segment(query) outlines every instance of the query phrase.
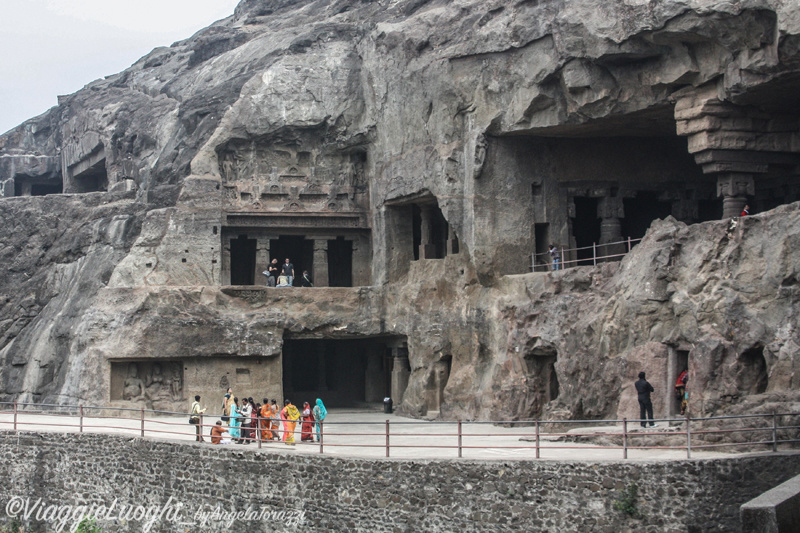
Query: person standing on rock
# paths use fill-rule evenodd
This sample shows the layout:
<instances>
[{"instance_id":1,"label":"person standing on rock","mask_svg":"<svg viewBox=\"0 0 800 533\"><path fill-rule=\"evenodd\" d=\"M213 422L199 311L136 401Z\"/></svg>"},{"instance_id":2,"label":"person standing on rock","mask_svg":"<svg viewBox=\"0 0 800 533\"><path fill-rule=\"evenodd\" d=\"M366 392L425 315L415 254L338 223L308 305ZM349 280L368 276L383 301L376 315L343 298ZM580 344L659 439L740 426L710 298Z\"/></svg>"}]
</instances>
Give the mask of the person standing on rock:
<instances>
[{"instance_id":1,"label":"person standing on rock","mask_svg":"<svg viewBox=\"0 0 800 533\"><path fill-rule=\"evenodd\" d=\"M638 400L640 408L640 417L641 427L643 428L647 427L647 420L649 420L649 427L657 427L657 424L653 423L653 408L650 394L655 391L650 383L645 379L646 375L645 372L639 372L638 376L639 380L634 383L638 394Z\"/></svg>"}]
</instances>

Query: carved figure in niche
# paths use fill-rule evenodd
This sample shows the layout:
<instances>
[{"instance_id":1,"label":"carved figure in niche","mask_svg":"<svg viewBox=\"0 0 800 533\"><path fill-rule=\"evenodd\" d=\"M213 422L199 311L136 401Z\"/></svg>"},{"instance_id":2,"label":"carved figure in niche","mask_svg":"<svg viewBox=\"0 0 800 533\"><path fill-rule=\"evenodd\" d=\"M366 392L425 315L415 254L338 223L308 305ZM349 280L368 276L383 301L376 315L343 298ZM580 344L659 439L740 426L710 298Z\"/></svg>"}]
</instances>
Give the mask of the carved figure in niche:
<instances>
[{"instance_id":1,"label":"carved figure in niche","mask_svg":"<svg viewBox=\"0 0 800 533\"><path fill-rule=\"evenodd\" d=\"M143 400L145 396L145 388L142 381L138 376L138 367L136 363L131 363L128 368L128 377L125 379L123 389L123 400L136 401Z\"/></svg>"},{"instance_id":2,"label":"carved figure in niche","mask_svg":"<svg viewBox=\"0 0 800 533\"><path fill-rule=\"evenodd\" d=\"M223 183L237 180L236 179L236 156L234 152L226 152L222 155L221 166L221 172L223 180Z\"/></svg>"},{"instance_id":3,"label":"carved figure in niche","mask_svg":"<svg viewBox=\"0 0 800 533\"><path fill-rule=\"evenodd\" d=\"M170 399L171 397L169 386L165 381L162 371L161 365L158 363L154 363L149 376L148 377L145 384L146 388L145 392L147 399L152 400L150 401L161 399Z\"/></svg>"},{"instance_id":4,"label":"carved figure in niche","mask_svg":"<svg viewBox=\"0 0 800 533\"><path fill-rule=\"evenodd\" d=\"M182 377L181 372L180 363L174 363L172 369L171 388L170 388L173 400L178 400L182 399Z\"/></svg>"}]
</instances>

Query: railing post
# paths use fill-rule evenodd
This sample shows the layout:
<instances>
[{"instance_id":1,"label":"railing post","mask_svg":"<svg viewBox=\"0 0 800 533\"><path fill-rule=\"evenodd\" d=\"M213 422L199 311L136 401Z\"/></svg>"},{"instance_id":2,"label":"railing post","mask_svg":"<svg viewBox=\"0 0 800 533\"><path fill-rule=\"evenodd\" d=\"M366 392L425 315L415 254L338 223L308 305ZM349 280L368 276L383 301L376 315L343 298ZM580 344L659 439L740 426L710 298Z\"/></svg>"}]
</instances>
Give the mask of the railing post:
<instances>
[{"instance_id":1,"label":"railing post","mask_svg":"<svg viewBox=\"0 0 800 533\"><path fill-rule=\"evenodd\" d=\"M261 431L263 420L261 417L257 417L256 422L257 420L256 429L256 435L257 447L260 449L262 446Z\"/></svg>"},{"instance_id":2,"label":"railing post","mask_svg":"<svg viewBox=\"0 0 800 533\"><path fill-rule=\"evenodd\" d=\"M688 413L686 415L686 424L687 446L687 459L691 459L691 438L690 421L690 417Z\"/></svg>"},{"instance_id":3,"label":"railing post","mask_svg":"<svg viewBox=\"0 0 800 533\"><path fill-rule=\"evenodd\" d=\"M462 422L460 419L458 422L458 457L462 459Z\"/></svg>"},{"instance_id":4,"label":"railing post","mask_svg":"<svg viewBox=\"0 0 800 533\"><path fill-rule=\"evenodd\" d=\"M777 452L778 451L777 446L777 425L776 414L773 410L772 417L772 431L773 445L772 443L773 452Z\"/></svg>"},{"instance_id":5,"label":"railing post","mask_svg":"<svg viewBox=\"0 0 800 533\"><path fill-rule=\"evenodd\" d=\"M596 266L597 262L597 255L596 244L597 243L593 242L593 265Z\"/></svg>"},{"instance_id":6,"label":"railing post","mask_svg":"<svg viewBox=\"0 0 800 533\"><path fill-rule=\"evenodd\" d=\"M632 246L631 242L631 238L630 235L627 239L628 249L628 253L630 253Z\"/></svg>"},{"instance_id":7,"label":"railing post","mask_svg":"<svg viewBox=\"0 0 800 533\"><path fill-rule=\"evenodd\" d=\"M623 418L623 458L628 460L628 439L627 422L627 418Z\"/></svg>"},{"instance_id":8,"label":"railing post","mask_svg":"<svg viewBox=\"0 0 800 533\"><path fill-rule=\"evenodd\" d=\"M141 437L145 437L145 425L144 418L145 410L142 406L140 413L141 433Z\"/></svg>"},{"instance_id":9,"label":"railing post","mask_svg":"<svg viewBox=\"0 0 800 533\"><path fill-rule=\"evenodd\" d=\"M540 423L538 419L535 422L535 455L536 459L540 459Z\"/></svg>"},{"instance_id":10,"label":"railing post","mask_svg":"<svg viewBox=\"0 0 800 533\"><path fill-rule=\"evenodd\" d=\"M199 422L198 426L199 430L199 441L202 442L204 441L204 416L201 412L199 415Z\"/></svg>"},{"instance_id":11,"label":"railing post","mask_svg":"<svg viewBox=\"0 0 800 533\"><path fill-rule=\"evenodd\" d=\"M385 422L385 426L386 448L386 457L388 458L390 455L390 423L388 419Z\"/></svg>"},{"instance_id":12,"label":"railing post","mask_svg":"<svg viewBox=\"0 0 800 533\"><path fill-rule=\"evenodd\" d=\"M319 423L319 436L320 454L323 454L323 444L324 436L323 427L323 423L321 420Z\"/></svg>"},{"instance_id":13,"label":"railing post","mask_svg":"<svg viewBox=\"0 0 800 533\"><path fill-rule=\"evenodd\" d=\"M13 407L13 428L16 433L17 430L18 410L18 406L17 402L14 402Z\"/></svg>"},{"instance_id":14,"label":"railing post","mask_svg":"<svg viewBox=\"0 0 800 533\"><path fill-rule=\"evenodd\" d=\"M80 428L78 432L83 433L84 418L84 414L83 407L81 404L79 407L79 413L80 419L79 424Z\"/></svg>"}]
</instances>

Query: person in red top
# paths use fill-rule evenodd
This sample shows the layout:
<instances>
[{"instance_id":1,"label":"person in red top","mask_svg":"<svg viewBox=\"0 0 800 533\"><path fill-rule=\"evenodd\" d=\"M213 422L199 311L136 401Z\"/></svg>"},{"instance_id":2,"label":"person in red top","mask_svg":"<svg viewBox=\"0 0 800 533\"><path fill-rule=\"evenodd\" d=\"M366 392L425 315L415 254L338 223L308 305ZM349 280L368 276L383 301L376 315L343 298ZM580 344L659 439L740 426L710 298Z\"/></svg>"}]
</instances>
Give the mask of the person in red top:
<instances>
[{"instance_id":1,"label":"person in red top","mask_svg":"<svg viewBox=\"0 0 800 533\"><path fill-rule=\"evenodd\" d=\"M684 415L688 406L688 400L686 391L688 379L688 369L684 369L679 375L676 381L675 388L677 398L680 403L681 409L681 415Z\"/></svg>"},{"instance_id":2,"label":"person in red top","mask_svg":"<svg viewBox=\"0 0 800 533\"><path fill-rule=\"evenodd\" d=\"M740 217L744 217L749 215L750 213L749 209L749 205L745 205L743 210L740 215Z\"/></svg>"},{"instance_id":3,"label":"person in red top","mask_svg":"<svg viewBox=\"0 0 800 533\"><path fill-rule=\"evenodd\" d=\"M301 441L313 441L313 437L312 435L314 420L311 410L309 402L304 402L303 406L304 408L302 415L301 437Z\"/></svg>"}]
</instances>

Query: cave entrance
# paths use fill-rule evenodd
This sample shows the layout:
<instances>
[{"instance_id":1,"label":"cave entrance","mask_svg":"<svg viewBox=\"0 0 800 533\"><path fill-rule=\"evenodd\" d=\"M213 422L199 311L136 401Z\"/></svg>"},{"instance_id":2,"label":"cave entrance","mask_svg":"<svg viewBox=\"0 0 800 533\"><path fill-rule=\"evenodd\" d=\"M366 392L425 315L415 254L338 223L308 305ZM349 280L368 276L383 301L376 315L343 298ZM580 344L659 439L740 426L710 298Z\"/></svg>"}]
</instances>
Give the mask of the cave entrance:
<instances>
[{"instance_id":1,"label":"cave entrance","mask_svg":"<svg viewBox=\"0 0 800 533\"><path fill-rule=\"evenodd\" d=\"M352 268L353 242L342 237L338 237L334 240L327 240L328 274L329 286L334 287L352 287Z\"/></svg>"},{"instance_id":2,"label":"cave entrance","mask_svg":"<svg viewBox=\"0 0 800 533\"><path fill-rule=\"evenodd\" d=\"M672 202L658 200L659 193L652 191L639 191L634 198L627 198L623 200L624 212L625 216L621 221L621 226L622 236L626 238L638 239L643 237L653 221L657 219L662 219L672 214Z\"/></svg>"},{"instance_id":3,"label":"cave entrance","mask_svg":"<svg viewBox=\"0 0 800 533\"><path fill-rule=\"evenodd\" d=\"M535 253L533 259L533 271L542 272L546 272L550 270L551 259L548 253L550 241L549 236L549 223L538 223L534 225L535 237Z\"/></svg>"},{"instance_id":4,"label":"cave entrance","mask_svg":"<svg viewBox=\"0 0 800 533\"><path fill-rule=\"evenodd\" d=\"M370 404L380 404L391 392L392 359L389 345L392 340L379 338L355 339L298 339L286 338L283 347L283 381L284 395L300 408L307 400L312 406L317 398L321 398L327 407L364 407Z\"/></svg>"},{"instance_id":5,"label":"cave entrance","mask_svg":"<svg viewBox=\"0 0 800 533\"><path fill-rule=\"evenodd\" d=\"M420 204L413 204L412 209L412 236L414 260L425 259L443 259L447 253L447 245L449 226L441 211L436 203L425 202Z\"/></svg>"},{"instance_id":6,"label":"cave entrance","mask_svg":"<svg viewBox=\"0 0 800 533\"><path fill-rule=\"evenodd\" d=\"M530 416L538 417L542 415L547 404L557 399L560 392L560 387L555 366L557 359L557 352L549 349L544 351L538 351L524 355L528 379L528 401L530 408Z\"/></svg>"},{"instance_id":7,"label":"cave entrance","mask_svg":"<svg viewBox=\"0 0 800 533\"><path fill-rule=\"evenodd\" d=\"M270 259L277 259L279 265L283 265L287 257L294 266L295 278L294 276L293 286L300 286L300 281L304 270L308 270L312 280L314 280L313 259L314 250L313 252L314 240L308 240L303 236L282 235L277 239L270 240Z\"/></svg>"},{"instance_id":8,"label":"cave entrance","mask_svg":"<svg viewBox=\"0 0 800 533\"><path fill-rule=\"evenodd\" d=\"M85 170L73 176L73 180L76 190L75 192L81 193L100 192L108 190L108 179L105 164L105 158L101 159Z\"/></svg>"},{"instance_id":9,"label":"cave entrance","mask_svg":"<svg viewBox=\"0 0 800 533\"><path fill-rule=\"evenodd\" d=\"M14 178L14 196L43 196L51 194L61 194L63 191L62 181L60 179L56 180L44 180L40 178L30 178L23 176L18 176Z\"/></svg>"},{"instance_id":10,"label":"cave entrance","mask_svg":"<svg viewBox=\"0 0 800 533\"><path fill-rule=\"evenodd\" d=\"M739 358L739 370L737 374L737 386L740 392L747 394L760 394L766 392L768 383L767 365L763 353L763 347L757 346L743 352Z\"/></svg>"},{"instance_id":11,"label":"cave entrance","mask_svg":"<svg viewBox=\"0 0 800 533\"><path fill-rule=\"evenodd\" d=\"M249 239L247 235L240 235L236 238L230 240L231 285L253 285L255 277L256 255L257 243L256 239Z\"/></svg>"},{"instance_id":12,"label":"cave entrance","mask_svg":"<svg viewBox=\"0 0 800 533\"><path fill-rule=\"evenodd\" d=\"M598 216L598 198L588 197L574 197L575 213L575 217L573 221L573 232L575 239L577 250L578 265L593 265L593 245L600 242L601 226L601 220Z\"/></svg>"},{"instance_id":13,"label":"cave entrance","mask_svg":"<svg viewBox=\"0 0 800 533\"><path fill-rule=\"evenodd\" d=\"M681 415L681 404L683 399L680 395L676 388L680 376L683 371L688 371L689 363L689 350L675 350L675 354L672 365L672 370L669 375L671 383L667 384L671 393L671 400L669 403L669 411L670 415ZM690 383L687 380L687 390Z\"/></svg>"}]
</instances>

